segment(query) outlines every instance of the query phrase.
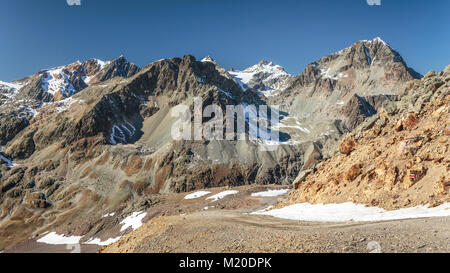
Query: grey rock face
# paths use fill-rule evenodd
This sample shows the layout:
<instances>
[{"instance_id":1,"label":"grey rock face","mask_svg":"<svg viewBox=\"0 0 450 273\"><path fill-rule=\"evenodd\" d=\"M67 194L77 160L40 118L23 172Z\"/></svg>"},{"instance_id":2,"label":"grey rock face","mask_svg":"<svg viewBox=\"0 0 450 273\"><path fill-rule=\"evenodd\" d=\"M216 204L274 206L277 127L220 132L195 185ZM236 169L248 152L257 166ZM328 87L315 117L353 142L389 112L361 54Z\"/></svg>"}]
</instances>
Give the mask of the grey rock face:
<instances>
[{"instance_id":1,"label":"grey rock face","mask_svg":"<svg viewBox=\"0 0 450 273\"><path fill-rule=\"evenodd\" d=\"M5 145L11 140L21 131L29 124L27 119L25 118L18 117L15 115L11 113L8 114L4 113L0 113L0 145Z\"/></svg>"},{"instance_id":2,"label":"grey rock face","mask_svg":"<svg viewBox=\"0 0 450 273\"><path fill-rule=\"evenodd\" d=\"M124 56L122 56L106 64L104 68L102 68L100 72L96 75L94 81L91 83L102 82L108 80L115 77L121 77L128 78L134 75L140 71L140 68L134 64L127 61Z\"/></svg>"}]
</instances>

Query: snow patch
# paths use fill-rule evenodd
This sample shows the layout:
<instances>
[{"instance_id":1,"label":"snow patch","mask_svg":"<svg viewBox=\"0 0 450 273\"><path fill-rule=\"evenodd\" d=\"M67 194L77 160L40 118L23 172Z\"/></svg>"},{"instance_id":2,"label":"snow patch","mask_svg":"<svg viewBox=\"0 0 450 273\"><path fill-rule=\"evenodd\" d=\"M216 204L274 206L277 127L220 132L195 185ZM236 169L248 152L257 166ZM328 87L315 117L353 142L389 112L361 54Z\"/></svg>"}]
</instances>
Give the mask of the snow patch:
<instances>
[{"instance_id":1,"label":"snow patch","mask_svg":"<svg viewBox=\"0 0 450 273\"><path fill-rule=\"evenodd\" d=\"M0 81L0 86L4 86L10 89L14 89L12 90L16 91L20 89L24 86L24 84L14 83L15 82L9 83L11 82L6 82Z\"/></svg>"},{"instance_id":2,"label":"snow patch","mask_svg":"<svg viewBox=\"0 0 450 273\"><path fill-rule=\"evenodd\" d=\"M63 235L60 235L55 232L52 232L37 240L37 242L42 243L53 245L62 245L79 244L80 240L83 236L69 236L67 237Z\"/></svg>"},{"instance_id":3,"label":"snow patch","mask_svg":"<svg viewBox=\"0 0 450 273\"><path fill-rule=\"evenodd\" d=\"M208 56L204 58L200 61L203 62L214 62L214 60L209 56Z\"/></svg>"},{"instance_id":4,"label":"snow patch","mask_svg":"<svg viewBox=\"0 0 450 273\"><path fill-rule=\"evenodd\" d=\"M134 213L126 218L122 221L119 223L123 225L121 228L121 232L122 232L129 228L130 226L134 231L143 225L142 221L145 217L148 214L145 212L134 212Z\"/></svg>"},{"instance_id":5,"label":"snow patch","mask_svg":"<svg viewBox=\"0 0 450 273\"><path fill-rule=\"evenodd\" d=\"M198 191L193 193L192 193L185 196L184 199L188 200L190 199L194 199L202 197L211 193L212 192L206 191Z\"/></svg>"},{"instance_id":6,"label":"snow patch","mask_svg":"<svg viewBox=\"0 0 450 273\"><path fill-rule=\"evenodd\" d=\"M254 193L250 195L253 197L273 197L285 195L289 190L290 189L282 189L278 190L270 190L262 192Z\"/></svg>"},{"instance_id":7,"label":"snow patch","mask_svg":"<svg viewBox=\"0 0 450 273\"><path fill-rule=\"evenodd\" d=\"M321 71L321 75L326 78L334 80L338 80L343 77L348 77L348 75L344 75L343 73L334 74L330 72L330 68L325 69L327 70L318 69Z\"/></svg>"},{"instance_id":8,"label":"snow patch","mask_svg":"<svg viewBox=\"0 0 450 273\"><path fill-rule=\"evenodd\" d=\"M113 213L106 214L102 216L102 218L111 217L115 215L114 211Z\"/></svg>"},{"instance_id":9,"label":"snow patch","mask_svg":"<svg viewBox=\"0 0 450 273\"><path fill-rule=\"evenodd\" d=\"M111 62L110 61L106 62L102 60L94 58L96 59L94 59L100 67L100 71L101 70L107 65Z\"/></svg>"},{"instance_id":10,"label":"snow patch","mask_svg":"<svg viewBox=\"0 0 450 273\"><path fill-rule=\"evenodd\" d=\"M210 202L213 202L217 201L226 197L226 196L233 195L237 194L239 191L235 190L226 190L228 191L224 191L210 197L206 198L206 200L213 200Z\"/></svg>"},{"instance_id":11,"label":"snow patch","mask_svg":"<svg viewBox=\"0 0 450 273\"><path fill-rule=\"evenodd\" d=\"M115 238L111 238L105 241L102 241L98 238L93 238L90 240L84 243L84 244L97 245L102 246L106 246L116 242L120 240L121 238L121 236L119 236Z\"/></svg>"},{"instance_id":12,"label":"snow patch","mask_svg":"<svg viewBox=\"0 0 450 273\"><path fill-rule=\"evenodd\" d=\"M88 85L89 85L90 81L95 77L93 76L86 76L82 78L84 82Z\"/></svg>"},{"instance_id":13,"label":"snow patch","mask_svg":"<svg viewBox=\"0 0 450 273\"><path fill-rule=\"evenodd\" d=\"M82 102L71 97L68 98L63 100L62 100L54 102L46 103L43 104L43 106L47 105L52 106L56 106L55 110L59 113L63 112L69 109L72 104L76 102ZM37 113L37 111L35 115L34 113L34 117ZM41 108L42 108L41 106L38 110Z\"/></svg>"},{"instance_id":14,"label":"snow patch","mask_svg":"<svg viewBox=\"0 0 450 273\"><path fill-rule=\"evenodd\" d=\"M136 132L136 129L130 122L126 121L123 123L125 124L115 125L111 128L110 143L115 146L118 142L121 143L127 143L127 136L130 138L134 136Z\"/></svg>"},{"instance_id":15,"label":"snow patch","mask_svg":"<svg viewBox=\"0 0 450 273\"><path fill-rule=\"evenodd\" d=\"M59 93L65 97L69 97L75 94L76 91L70 79L70 75L64 71L64 67L59 67L54 69L46 71L44 75L46 76L42 78L41 84L42 88L47 92L53 95Z\"/></svg>"},{"instance_id":16,"label":"snow patch","mask_svg":"<svg viewBox=\"0 0 450 273\"><path fill-rule=\"evenodd\" d=\"M267 215L285 219L319 222L344 222L353 221L357 222L394 220L418 218L437 217L450 216L450 202L437 207L431 208L428 206L420 206L389 211L383 209L378 207L368 207L364 205L351 203L336 204L313 204L305 203L297 204L278 209L272 210L265 212L253 212L256 214Z\"/></svg>"},{"instance_id":17,"label":"snow patch","mask_svg":"<svg viewBox=\"0 0 450 273\"><path fill-rule=\"evenodd\" d=\"M287 117L289 118L284 119L280 122L272 126L273 129L288 128L300 130L302 132L308 134L312 133L311 132L310 130L302 126L302 124L297 118L291 117ZM285 124L287 120L292 119L293 119L295 123L295 125L289 125Z\"/></svg>"}]
</instances>

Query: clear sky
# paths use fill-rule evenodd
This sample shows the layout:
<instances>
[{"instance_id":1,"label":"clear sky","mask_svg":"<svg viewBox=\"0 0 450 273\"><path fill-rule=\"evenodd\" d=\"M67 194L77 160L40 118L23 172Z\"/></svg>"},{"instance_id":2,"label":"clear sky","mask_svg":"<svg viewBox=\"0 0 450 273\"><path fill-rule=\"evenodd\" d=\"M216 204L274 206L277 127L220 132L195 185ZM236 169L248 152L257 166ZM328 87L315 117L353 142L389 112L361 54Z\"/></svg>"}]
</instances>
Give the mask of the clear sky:
<instances>
[{"instance_id":1,"label":"clear sky","mask_svg":"<svg viewBox=\"0 0 450 273\"><path fill-rule=\"evenodd\" d=\"M358 40L369 39L379 36L400 52L408 64L422 74L431 69L441 70L450 63L450 0L381 0L381 6L369 6L366 0L211 0L81 0L81 6L69 6L66 0L0 0L0 80L9 81L30 75L40 70L94 57L105 60L113 59L123 54L127 59L141 66L159 59L193 54L197 59L210 55L226 68L242 69L256 63L262 59L270 60L285 67L289 73L299 74L307 64L323 56L344 48Z\"/></svg>"}]
</instances>

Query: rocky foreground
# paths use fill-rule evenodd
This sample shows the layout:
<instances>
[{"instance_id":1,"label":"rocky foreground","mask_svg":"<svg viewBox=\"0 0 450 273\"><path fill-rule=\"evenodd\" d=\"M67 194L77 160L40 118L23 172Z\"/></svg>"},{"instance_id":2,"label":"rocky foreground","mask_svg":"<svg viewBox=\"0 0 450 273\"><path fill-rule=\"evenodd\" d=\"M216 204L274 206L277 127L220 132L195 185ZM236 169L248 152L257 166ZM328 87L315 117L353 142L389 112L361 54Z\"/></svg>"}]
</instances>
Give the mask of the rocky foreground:
<instances>
[{"instance_id":1,"label":"rocky foreground","mask_svg":"<svg viewBox=\"0 0 450 273\"><path fill-rule=\"evenodd\" d=\"M218 253L258 253L262 252L297 253L308 253L312 252L329 253L410 252L450 252L450 217L429 218L367 222L355 222L351 221L339 223L293 221L253 213L276 203L279 196L254 196L255 193L266 193L286 190L275 187L263 187L254 185L232 188L236 193L215 201L208 197L231 189L221 188L209 189L210 194L192 199L184 199L188 194L175 194L160 196L163 201L149 209L141 227L122 236L119 241L103 246L81 242L79 250L83 252L122 253L195 253L199 252ZM25 241L5 250L6 253L41 252L71 252L74 248L63 244L57 245L36 242L42 235ZM113 232L118 232L120 228L109 225L104 227L110 229L110 233L100 236L104 240L118 236ZM105 219L110 220L115 218L109 214Z\"/></svg>"},{"instance_id":2,"label":"rocky foreground","mask_svg":"<svg viewBox=\"0 0 450 273\"><path fill-rule=\"evenodd\" d=\"M399 220L378 222L361 222L327 223L295 221L260 215L248 214L269 204L276 202L276 198L260 198L248 197L242 194L226 198L214 208L181 215L163 216L153 218L140 228L126 235L118 241L101 249L102 253L221 253L348 253L390 252L399 253L409 252L413 253L440 252L450 252L450 217ZM230 206L224 206L220 204L234 204ZM180 200L180 204L187 203Z\"/></svg>"}]
</instances>

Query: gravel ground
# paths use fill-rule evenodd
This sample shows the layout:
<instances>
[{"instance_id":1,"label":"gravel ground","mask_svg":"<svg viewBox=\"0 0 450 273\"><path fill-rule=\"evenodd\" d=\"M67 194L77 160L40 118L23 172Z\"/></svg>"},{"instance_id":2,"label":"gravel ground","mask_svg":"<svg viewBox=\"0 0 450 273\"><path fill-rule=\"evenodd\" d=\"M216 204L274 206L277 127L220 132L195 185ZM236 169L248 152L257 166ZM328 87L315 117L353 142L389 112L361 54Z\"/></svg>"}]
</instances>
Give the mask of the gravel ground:
<instances>
[{"instance_id":1,"label":"gravel ground","mask_svg":"<svg viewBox=\"0 0 450 273\"><path fill-rule=\"evenodd\" d=\"M293 221L274 218L269 216L251 215L245 214L241 211L231 211L217 210L197 213L185 216L175 216L155 218L140 229L126 236L118 242L107 247L103 252L186 252L190 253L203 252L243 252L318 252L323 253L334 252L363 253L375 251L388 252L450 252L450 217L419 219L364 223L317 223Z\"/></svg>"},{"instance_id":2,"label":"gravel ground","mask_svg":"<svg viewBox=\"0 0 450 273\"><path fill-rule=\"evenodd\" d=\"M362 223L357 222L337 223L325 223L294 221L276 218L269 216L247 214L275 204L280 197L252 197L251 193L275 189L279 189L283 187L244 186L236 188L240 192L213 203L205 197L189 200L184 199L185 194L172 194L164 197L162 204L150 209L142 227L124 236L121 240L102 249L102 252L133 252L156 253L175 252L198 253L234 253L287 252L304 253L311 252L328 253L332 252L365 253L374 251L389 252L450 252L450 217L416 219ZM56 246L37 243L33 238L4 252L69 252L74 251L65 245ZM94 245L81 245L80 252L96 252L102 247ZM227 190L226 188L210 189L211 195ZM113 237L118 235L109 234Z\"/></svg>"}]
</instances>

